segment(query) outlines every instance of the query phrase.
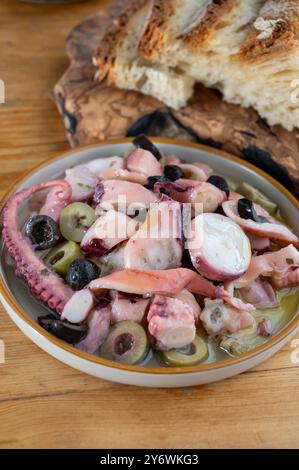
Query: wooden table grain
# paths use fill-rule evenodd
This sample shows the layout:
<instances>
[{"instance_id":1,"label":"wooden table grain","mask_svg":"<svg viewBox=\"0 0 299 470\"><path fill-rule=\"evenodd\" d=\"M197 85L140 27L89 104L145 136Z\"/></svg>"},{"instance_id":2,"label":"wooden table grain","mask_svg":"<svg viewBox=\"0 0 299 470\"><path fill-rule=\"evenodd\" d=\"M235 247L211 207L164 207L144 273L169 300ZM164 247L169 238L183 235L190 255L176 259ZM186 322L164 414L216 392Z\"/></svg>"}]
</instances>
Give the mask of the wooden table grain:
<instances>
[{"instance_id":1,"label":"wooden table grain","mask_svg":"<svg viewBox=\"0 0 299 470\"><path fill-rule=\"evenodd\" d=\"M84 375L59 362L38 348L18 330L1 306L0 313L0 338L5 344L5 363L0 365L0 448L7 448L88 448L127 448L134 447L157 448L252 447L256 448L299 447L299 367L291 362L291 343L272 358L255 369L236 377L219 383L187 389L147 389L118 385ZM52 98L52 88L68 64L63 50L65 39L72 26L102 6L106 0L63 6L30 5L11 0L0 4L0 78L6 85L6 104L0 104L0 195L22 173L68 147L63 128Z\"/></svg>"}]
</instances>

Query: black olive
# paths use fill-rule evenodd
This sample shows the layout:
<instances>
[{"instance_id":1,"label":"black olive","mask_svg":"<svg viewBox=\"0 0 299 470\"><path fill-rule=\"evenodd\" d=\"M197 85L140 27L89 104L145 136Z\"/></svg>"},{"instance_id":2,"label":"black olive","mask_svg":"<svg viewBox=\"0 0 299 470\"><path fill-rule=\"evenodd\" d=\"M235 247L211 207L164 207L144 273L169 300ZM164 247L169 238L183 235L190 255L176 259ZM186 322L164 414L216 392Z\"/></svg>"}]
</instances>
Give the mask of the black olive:
<instances>
[{"instance_id":1,"label":"black olive","mask_svg":"<svg viewBox=\"0 0 299 470\"><path fill-rule=\"evenodd\" d=\"M70 285L72 289L76 290L80 290L84 288L88 283L100 276L101 272L100 268L96 264L89 260L76 259L69 265L66 276L66 282Z\"/></svg>"},{"instance_id":2,"label":"black olive","mask_svg":"<svg viewBox=\"0 0 299 470\"><path fill-rule=\"evenodd\" d=\"M68 322L57 319L55 315L51 314L47 315L38 317L38 323L46 330L50 332L57 337L71 344L75 344L82 340L86 335L88 331L88 324L72 324Z\"/></svg>"},{"instance_id":3,"label":"black olive","mask_svg":"<svg viewBox=\"0 0 299 470\"><path fill-rule=\"evenodd\" d=\"M150 141L150 139L143 134L142 134L133 139L133 143L137 148L141 148L150 152L155 156L158 161L162 158L162 155L158 148Z\"/></svg>"},{"instance_id":4,"label":"black olive","mask_svg":"<svg viewBox=\"0 0 299 470\"><path fill-rule=\"evenodd\" d=\"M53 313L51 314L49 314L41 316L38 317L38 322L45 330L50 331L50 327L51 323L56 320L59 320L59 316Z\"/></svg>"},{"instance_id":5,"label":"black olive","mask_svg":"<svg viewBox=\"0 0 299 470\"><path fill-rule=\"evenodd\" d=\"M50 217L46 215L36 215L29 218L25 225L25 234L30 240L34 246L38 250L44 250L52 247L56 245L59 240L60 236L59 229L57 223Z\"/></svg>"},{"instance_id":6,"label":"black olive","mask_svg":"<svg viewBox=\"0 0 299 470\"><path fill-rule=\"evenodd\" d=\"M169 179L171 181L175 181L179 179L184 178L184 173L181 169L181 168L175 165L166 165L164 168L164 173L165 177Z\"/></svg>"},{"instance_id":7,"label":"black olive","mask_svg":"<svg viewBox=\"0 0 299 470\"><path fill-rule=\"evenodd\" d=\"M154 185L159 182L160 183L166 183L170 181L164 176L156 175L158 176L152 176L148 177L147 184L144 186L148 189L152 190L154 189Z\"/></svg>"},{"instance_id":8,"label":"black olive","mask_svg":"<svg viewBox=\"0 0 299 470\"><path fill-rule=\"evenodd\" d=\"M208 178L207 182L215 186L221 190L226 193L227 197L229 197L230 190L229 186L227 182L223 177L215 175L213 175Z\"/></svg>"},{"instance_id":9,"label":"black olive","mask_svg":"<svg viewBox=\"0 0 299 470\"><path fill-rule=\"evenodd\" d=\"M251 200L244 198L238 200L238 212L241 218L245 219L249 219L259 223L263 223L268 222L268 219L264 217L258 215L255 210L253 202Z\"/></svg>"}]
</instances>

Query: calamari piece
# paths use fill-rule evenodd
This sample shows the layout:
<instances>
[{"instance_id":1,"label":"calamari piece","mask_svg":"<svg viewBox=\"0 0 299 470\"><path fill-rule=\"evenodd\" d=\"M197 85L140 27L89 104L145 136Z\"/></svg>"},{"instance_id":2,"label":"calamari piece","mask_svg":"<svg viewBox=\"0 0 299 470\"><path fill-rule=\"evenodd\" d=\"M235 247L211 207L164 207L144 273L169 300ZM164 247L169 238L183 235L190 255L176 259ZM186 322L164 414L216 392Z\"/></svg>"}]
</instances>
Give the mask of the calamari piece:
<instances>
[{"instance_id":1,"label":"calamari piece","mask_svg":"<svg viewBox=\"0 0 299 470\"><path fill-rule=\"evenodd\" d=\"M148 269L155 269L159 270L180 267L183 251L182 238L182 215L180 202L172 201L165 201L152 205L145 221L140 227L138 231L129 239L124 251L124 256L125 268Z\"/></svg>"},{"instance_id":2,"label":"calamari piece","mask_svg":"<svg viewBox=\"0 0 299 470\"><path fill-rule=\"evenodd\" d=\"M84 164L92 173L99 177L101 177L104 171L108 169L109 168L124 168L125 166L125 160L122 158L118 156L113 156L111 157L94 159Z\"/></svg>"},{"instance_id":3,"label":"calamari piece","mask_svg":"<svg viewBox=\"0 0 299 470\"><path fill-rule=\"evenodd\" d=\"M213 171L207 166L203 167L196 164L195 164L180 163L176 165L182 170L184 174L184 178L194 180L201 181L203 182L207 180L211 173L209 170Z\"/></svg>"},{"instance_id":4,"label":"calamari piece","mask_svg":"<svg viewBox=\"0 0 299 470\"><path fill-rule=\"evenodd\" d=\"M259 237L252 235L248 235L250 242L253 255L261 255L265 253L270 251L270 239L268 238L263 237Z\"/></svg>"},{"instance_id":5,"label":"calamari piece","mask_svg":"<svg viewBox=\"0 0 299 470\"><path fill-rule=\"evenodd\" d=\"M288 287L293 287L299 284L299 266L293 266L288 269L283 273L274 273L271 277L271 281L275 288L278 289L282 289Z\"/></svg>"},{"instance_id":6,"label":"calamari piece","mask_svg":"<svg viewBox=\"0 0 299 470\"><path fill-rule=\"evenodd\" d=\"M46 197L46 199L43 205L39 211L39 215L46 215L50 217L57 222L59 220L60 214L64 207L66 207L71 201L72 193L70 185L61 179L60 186L55 187L51 188Z\"/></svg>"},{"instance_id":7,"label":"calamari piece","mask_svg":"<svg viewBox=\"0 0 299 470\"><path fill-rule=\"evenodd\" d=\"M167 155L165 158L165 164L168 165L177 165L181 163L181 159L178 157L174 155Z\"/></svg>"},{"instance_id":8,"label":"calamari piece","mask_svg":"<svg viewBox=\"0 0 299 470\"><path fill-rule=\"evenodd\" d=\"M200 308L196 303L196 308L194 307L196 302L194 298L190 301L190 297L186 296L169 297L160 295L156 295L150 307L147 318L148 320L148 332L152 335L156 342L155 347L160 350L168 350L174 348L178 348L186 346L194 340L196 332L195 322L200 314Z\"/></svg>"},{"instance_id":9,"label":"calamari piece","mask_svg":"<svg viewBox=\"0 0 299 470\"><path fill-rule=\"evenodd\" d=\"M175 200L183 203L202 204L202 212L214 212L223 202L227 200L227 196L226 193L210 183L198 181L194 181L186 179L178 179L175 183L185 189L183 190L185 191L173 189L170 193L170 196Z\"/></svg>"},{"instance_id":10,"label":"calamari piece","mask_svg":"<svg viewBox=\"0 0 299 470\"><path fill-rule=\"evenodd\" d=\"M108 335L110 327L111 309L110 302L106 299L101 299L96 306L89 314L87 320L88 326L89 328L87 336L83 340L76 344L76 348L80 350L91 354L96 352L105 340Z\"/></svg>"},{"instance_id":11,"label":"calamari piece","mask_svg":"<svg viewBox=\"0 0 299 470\"><path fill-rule=\"evenodd\" d=\"M99 204L96 209L96 213L102 210L103 207L114 207L123 212L130 206L134 207L147 208L153 203L158 202L158 197L152 192L139 184L126 181L112 180L105 180L100 183L97 186L95 194L95 202Z\"/></svg>"},{"instance_id":12,"label":"calamari piece","mask_svg":"<svg viewBox=\"0 0 299 470\"><path fill-rule=\"evenodd\" d=\"M141 297L134 296L115 291L109 291L112 298L111 307L111 324L117 323L121 321L130 320L140 323L142 322L145 316L150 300L151 299L145 299Z\"/></svg>"},{"instance_id":13,"label":"calamari piece","mask_svg":"<svg viewBox=\"0 0 299 470\"><path fill-rule=\"evenodd\" d=\"M238 212L238 205L237 201L230 200L223 202L222 207L225 214L232 220L241 226L245 232L255 235L259 237L264 237L281 241L287 243L299 244L299 239L289 228L273 219L269 215L266 211L259 206L255 204L254 206L256 210L258 215L265 216L271 221L267 222L260 223L250 219L245 219L241 218Z\"/></svg>"},{"instance_id":14,"label":"calamari piece","mask_svg":"<svg viewBox=\"0 0 299 470\"><path fill-rule=\"evenodd\" d=\"M268 281L259 279L254 281L248 286L240 289L240 294L243 301L253 304L257 309L275 308L279 306L277 295L272 286Z\"/></svg>"},{"instance_id":15,"label":"calamari piece","mask_svg":"<svg viewBox=\"0 0 299 470\"><path fill-rule=\"evenodd\" d=\"M200 318L207 333L214 336L215 335L229 333L234 333L252 325L254 320L251 314L247 311L243 311L235 309L231 306L225 305L222 299L211 300L209 299L205 299L205 306L201 313Z\"/></svg>"},{"instance_id":16,"label":"calamari piece","mask_svg":"<svg viewBox=\"0 0 299 470\"><path fill-rule=\"evenodd\" d=\"M115 179L120 180L127 181L144 185L147 183L147 178L144 174L135 172L120 168L110 167L103 172L101 179L105 180L106 179Z\"/></svg>"},{"instance_id":17,"label":"calamari piece","mask_svg":"<svg viewBox=\"0 0 299 470\"><path fill-rule=\"evenodd\" d=\"M270 336L272 332L273 329L271 323L269 319L264 318L258 323L257 328L257 334L265 338Z\"/></svg>"},{"instance_id":18,"label":"calamari piece","mask_svg":"<svg viewBox=\"0 0 299 470\"><path fill-rule=\"evenodd\" d=\"M67 320L71 323L80 323L86 319L89 313L92 309L95 303L95 299L90 289L86 288L75 292L65 305L60 318Z\"/></svg>"},{"instance_id":19,"label":"calamari piece","mask_svg":"<svg viewBox=\"0 0 299 470\"><path fill-rule=\"evenodd\" d=\"M138 228L139 224L135 221L124 214L111 209L98 218L86 233L81 243L81 247L84 251L93 255L100 256L112 250L116 245L129 238L134 234Z\"/></svg>"},{"instance_id":20,"label":"calamari piece","mask_svg":"<svg viewBox=\"0 0 299 470\"><path fill-rule=\"evenodd\" d=\"M98 265L101 270L101 275L104 276L116 270L124 268L124 250L126 243L126 241L119 244L110 252L102 256L96 256L90 258L94 263Z\"/></svg>"},{"instance_id":21,"label":"calamari piece","mask_svg":"<svg viewBox=\"0 0 299 470\"><path fill-rule=\"evenodd\" d=\"M251 250L250 243L248 238L240 227L230 219L219 214L212 214L208 213L199 215L191 222L191 231L188 244L191 260L194 266L200 274L212 280L222 281L230 279L234 279L245 273L249 266L251 258Z\"/></svg>"},{"instance_id":22,"label":"calamari piece","mask_svg":"<svg viewBox=\"0 0 299 470\"><path fill-rule=\"evenodd\" d=\"M128 157L126 161L126 166L128 170L134 172L143 174L147 177L152 176L163 175L163 170L162 166L153 154L150 152L141 148L138 148L132 152Z\"/></svg>"},{"instance_id":23,"label":"calamari piece","mask_svg":"<svg viewBox=\"0 0 299 470\"><path fill-rule=\"evenodd\" d=\"M248 286L260 276L268 277L278 275L282 276L289 271L290 268L299 266L299 251L291 244L277 251L258 256L252 257L249 268L243 276L225 285L225 287L228 292L232 292L234 288L240 288Z\"/></svg>"},{"instance_id":24,"label":"calamari piece","mask_svg":"<svg viewBox=\"0 0 299 470\"><path fill-rule=\"evenodd\" d=\"M186 308L190 309L190 312L192 312L194 319L196 325L197 325L200 319L201 308L196 300L195 296L188 290L184 289L180 293L176 295L176 298L183 302L186 307Z\"/></svg>"},{"instance_id":25,"label":"calamari piece","mask_svg":"<svg viewBox=\"0 0 299 470\"><path fill-rule=\"evenodd\" d=\"M65 179L70 185L72 189L72 201L82 201L91 198L98 182L98 177L93 173L90 170L87 166L83 165L79 165L75 167L67 170L66 169L66 174Z\"/></svg>"},{"instance_id":26,"label":"calamari piece","mask_svg":"<svg viewBox=\"0 0 299 470\"><path fill-rule=\"evenodd\" d=\"M173 296L181 292L185 288L195 293L203 295L210 298L217 298L219 289L195 272L185 268L178 268L160 271L152 270L122 269L111 274L91 281L89 287L92 291L96 292L102 289L111 289L134 294L145 295L157 294Z\"/></svg>"}]
</instances>

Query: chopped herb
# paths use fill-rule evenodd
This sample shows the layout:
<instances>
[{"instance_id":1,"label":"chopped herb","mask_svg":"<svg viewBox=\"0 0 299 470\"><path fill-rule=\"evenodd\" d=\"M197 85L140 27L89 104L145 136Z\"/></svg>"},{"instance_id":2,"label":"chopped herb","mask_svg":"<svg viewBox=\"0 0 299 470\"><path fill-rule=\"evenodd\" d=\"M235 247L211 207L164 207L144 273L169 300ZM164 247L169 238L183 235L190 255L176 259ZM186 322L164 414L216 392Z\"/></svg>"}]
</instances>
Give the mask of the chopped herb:
<instances>
[{"instance_id":1,"label":"chopped herb","mask_svg":"<svg viewBox=\"0 0 299 470\"><path fill-rule=\"evenodd\" d=\"M46 268L45 268L41 270L40 273L41 275L46 276L48 276L52 273Z\"/></svg>"},{"instance_id":2,"label":"chopped herb","mask_svg":"<svg viewBox=\"0 0 299 470\"><path fill-rule=\"evenodd\" d=\"M294 260L291 258L286 258L286 261L288 265L293 265L294 264Z\"/></svg>"},{"instance_id":3,"label":"chopped herb","mask_svg":"<svg viewBox=\"0 0 299 470\"><path fill-rule=\"evenodd\" d=\"M77 182L77 186L82 187L89 189L93 189L93 187L87 184L84 184L79 182L78 184Z\"/></svg>"}]
</instances>

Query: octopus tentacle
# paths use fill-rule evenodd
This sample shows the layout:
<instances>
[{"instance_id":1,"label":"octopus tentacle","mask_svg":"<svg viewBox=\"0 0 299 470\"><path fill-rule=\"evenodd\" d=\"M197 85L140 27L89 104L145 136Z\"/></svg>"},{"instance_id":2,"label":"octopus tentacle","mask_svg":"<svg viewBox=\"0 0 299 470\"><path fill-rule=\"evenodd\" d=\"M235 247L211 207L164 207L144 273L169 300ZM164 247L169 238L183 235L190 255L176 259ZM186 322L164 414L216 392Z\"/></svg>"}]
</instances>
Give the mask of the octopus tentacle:
<instances>
[{"instance_id":1,"label":"octopus tentacle","mask_svg":"<svg viewBox=\"0 0 299 470\"><path fill-rule=\"evenodd\" d=\"M18 211L22 204L35 193L41 190L52 188L60 188L60 192L59 199L62 205L70 202L72 193L70 186L66 181L60 180L56 180L40 184L28 189L25 189L12 196L7 202L4 208L3 215L3 228L2 233L5 246L15 262L18 274L24 278L33 293L44 303L61 314L65 304L73 294L72 289L66 285L60 277L50 270L46 266L42 260L34 250L30 241L23 235L18 226Z\"/></svg>"}]
</instances>

